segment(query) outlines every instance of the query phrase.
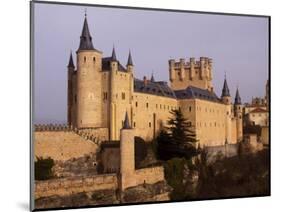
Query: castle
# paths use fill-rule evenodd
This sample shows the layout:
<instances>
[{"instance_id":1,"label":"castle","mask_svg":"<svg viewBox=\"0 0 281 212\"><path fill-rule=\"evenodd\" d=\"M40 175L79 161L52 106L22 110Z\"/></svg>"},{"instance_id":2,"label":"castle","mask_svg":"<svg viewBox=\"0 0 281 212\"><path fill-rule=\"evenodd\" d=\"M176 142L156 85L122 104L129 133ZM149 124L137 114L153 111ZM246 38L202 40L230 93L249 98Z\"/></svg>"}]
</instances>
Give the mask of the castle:
<instances>
[{"instance_id":1,"label":"castle","mask_svg":"<svg viewBox=\"0 0 281 212\"><path fill-rule=\"evenodd\" d=\"M169 74L170 86L165 81L155 81L153 74L149 80L145 77L141 80L135 78L135 71L131 53L129 50L128 60L125 68L118 60L114 47L110 57L104 57L102 52L94 47L93 42L85 15L84 23L80 40L80 44L76 53L77 59L76 68L71 53L68 66L68 113L67 115L68 125L78 129L91 131L100 128L107 128L110 141L120 140L120 129L124 126L123 118L125 113L128 112L130 124L134 130L134 135L141 137L145 140L148 141L156 137L160 129L166 125L166 121L170 118L172 109L180 109L186 118L190 121L200 145L205 146L218 146L226 144L232 144L243 139L243 125L242 116L243 108L238 90L237 88L234 104L232 102L226 78L223 85L222 93L220 98L215 94L212 83L212 59L203 57L198 61L191 57L189 61L180 58L179 63L173 59L169 60Z\"/></svg>"}]
</instances>

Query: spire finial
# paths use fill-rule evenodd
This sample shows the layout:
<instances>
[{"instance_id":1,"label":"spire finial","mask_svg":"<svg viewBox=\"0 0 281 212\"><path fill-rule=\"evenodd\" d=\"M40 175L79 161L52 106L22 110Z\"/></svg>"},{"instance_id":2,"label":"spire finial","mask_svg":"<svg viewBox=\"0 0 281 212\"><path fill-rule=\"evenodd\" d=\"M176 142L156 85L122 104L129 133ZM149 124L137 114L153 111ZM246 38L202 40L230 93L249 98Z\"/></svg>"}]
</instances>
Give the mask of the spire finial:
<instances>
[{"instance_id":1,"label":"spire finial","mask_svg":"<svg viewBox=\"0 0 281 212\"><path fill-rule=\"evenodd\" d=\"M125 118L124 122L123 129L131 129L131 127L129 121L127 110L126 111Z\"/></svg>"},{"instance_id":2,"label":"spire finial","mask_svg":"<svg viewBox=\"0 0 281 212\"><path fill-rule=\"evenodd\" d=\"M128 65L133 66L133 63L131 54L131 50L129 48L129 54L127 63L127 67Z\"/></svg>"},{"instance_id":3,"label":"spire finial","mask_svg":"<svg viewBox=\"0 0 281 212\"><path fill-rule=\"evenodd\" d=\"M85 17L87 17L87 9L86 7L84 11L85 13Z\"/></svg>"},{"instance_id":4,"label":"spire finial","mask_svg":"<svg viewBox=\"0 0 281 212\"><path fill-rule=\"evenodd\" d=\"M152 70L151 80L149 81L154 82L155 82L154 75L154 71Z\"/></svg>"},{"instance_id":5,"label":"spire finial","mask_svg":"<svg viewBox=\"0 0 281 212\"><path fill-rule=\"evenodd\" d=\"M70 56L68 66L68 68L75 68L73 61L72 54L72 49L70 52Z\"/></svg>"},{"instance_id":6,"label":"spire finial","mask_svg":"<svg viewBox=\"0 0 281 212\"><path fill-rule=\"evenodd\" d=\"M113 61L117 61L117 59L115 51L115 46L113 43L113 47L111 59Z\"/></svg>"}]
</instances>

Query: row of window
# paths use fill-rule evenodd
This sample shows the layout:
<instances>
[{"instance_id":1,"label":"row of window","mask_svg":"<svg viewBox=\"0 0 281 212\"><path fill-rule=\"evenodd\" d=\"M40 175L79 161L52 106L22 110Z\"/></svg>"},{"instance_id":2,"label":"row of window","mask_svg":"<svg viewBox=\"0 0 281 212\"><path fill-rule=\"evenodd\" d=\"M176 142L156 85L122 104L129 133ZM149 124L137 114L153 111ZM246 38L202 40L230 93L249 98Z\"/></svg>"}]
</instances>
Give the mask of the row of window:
<instances>
[{"instance_id":1,"label":"row of window","mask_svg":"<svg viewBox=\"0 0 281 212\"><path fill-rule=\"evenodd\" d=\"M84 63L86 63L87 59L85 55L84 58ZM94 56L93 58L93 62L96 62L96 58Z\"/></svg>"},{"instance_id":2,"label":"row of window","mask_svg":"<svg viewBox=\"0 0 281 212\"><path fill-rule=\"evenodd\" d=\"M103 100L107 100L108 98L108 93L107 92L103 92ZM125 96L125 92L122 92L121 95L122 100L125 100L126 94ZM116 100L118 98L118 94L116 94Z\"/></svg>"},{"instance_id":3,"label":"row of window","mask_svg":"<svg viewBox=\"0 0 281 212\"><path fill-rule=\"evenodd\" d=\"M180 109L180 107L174 106L165 105L159 104L160 105L157 104L155 105L156 109L164 109L165 111L165 109L169 110L176 109ZM136 100L135 105L135 107L138 107L138 103ZM149 104L147 101L146 106L146 108L149 108Z\"/></svg>"}]
</instances>

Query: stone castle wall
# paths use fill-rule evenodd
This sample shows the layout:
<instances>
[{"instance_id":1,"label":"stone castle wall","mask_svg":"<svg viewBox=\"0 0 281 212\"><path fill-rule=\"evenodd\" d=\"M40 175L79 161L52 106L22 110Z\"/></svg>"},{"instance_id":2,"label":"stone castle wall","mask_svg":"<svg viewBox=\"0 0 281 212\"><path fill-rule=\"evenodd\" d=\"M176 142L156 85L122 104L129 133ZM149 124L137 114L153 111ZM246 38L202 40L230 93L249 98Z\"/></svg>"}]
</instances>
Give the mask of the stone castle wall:
<instances>
[{"instance_id":1,"label":"stone castle wall","mask_svg":"<svg viewBox=\"0 0 281 212\"><path fill-rule=\"evenodd\" d=\"M152 167L139 169L135 170L134 177L135 175L136 184L139 185L146 183L149 184L153 184L162 181L166 180L165 179L164 174L164 170L163 166L155 166L157 167Z\"/></svg>"},{"instance_id":2,"label":"stone castle wall","mask_svg":"<svg viewBox=\"0 0 281 212\"><path fill-rule=\"evenodd\" d=\"M48 129L50 130L45 129L41 131L34 131L34 157L44 157L42 158L50 157L55 160L68 160L72 158L76 158L81 157L86 154L96 153L98 146L98 142L102 140L108 140L108 128L98 128L96 129L86 129L77 131L77 132L69 130L70 131L57 131L54 129Z\"/></svg>"},{"instance_id":3,"label":"stone castle wall","mask_svg":"<svg viewBox=\"0 0 281 212\"><path fill-rule=\"evenodd\" d=\"M160 96L153 95L142 93L134 93L133 97L132 120L132 126L135 131L135 136L141 136L144 140L148 141L152 139L159 131L163 126L167 125L167 120L172 117L170 111L173 109L178 109L178 102L176 99Z\"/></svg>"},{"instance_id":4,"label":"stone castle wall","mask_svg":"<svg viewBox=\"0 0 281 212\"><path fill-rule=\"evenodd\" d=\"M34 193L35 199L37 199L43 197L47 197L55 195L64 196L82 192L91 192L100 190L109 189L116 190L118 187L117 178L116 174L108 174L106 175L99 175L87 177L75 177L59 179L56 179L44 181L36 181L35 184L35 195Z\"/></svg>"}]
</instances>

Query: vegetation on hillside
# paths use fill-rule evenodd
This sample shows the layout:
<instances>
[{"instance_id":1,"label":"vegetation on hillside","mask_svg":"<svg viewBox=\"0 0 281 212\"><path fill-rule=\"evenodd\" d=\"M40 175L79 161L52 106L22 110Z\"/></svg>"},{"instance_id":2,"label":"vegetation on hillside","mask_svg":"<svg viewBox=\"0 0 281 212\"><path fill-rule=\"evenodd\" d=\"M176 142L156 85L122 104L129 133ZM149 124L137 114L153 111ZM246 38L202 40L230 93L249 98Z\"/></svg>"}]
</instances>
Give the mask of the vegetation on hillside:
<instances>
[{"instance_id":1,"label":"vegetation on hillside","mask_svg":"<svg viewBox=\"0 0 281 212\"><path fill-rule=\"evenodd\" d=\"M37 161L35 161L35 180L47 180L52 178L53 177L53 173L52 169L54 165L54 161L53 159L49 157L47 158L37 157Z\"/></svg>"}]
</instances>

